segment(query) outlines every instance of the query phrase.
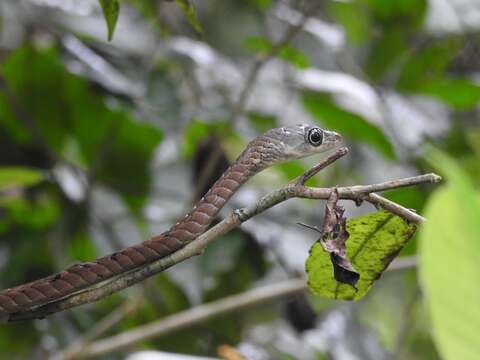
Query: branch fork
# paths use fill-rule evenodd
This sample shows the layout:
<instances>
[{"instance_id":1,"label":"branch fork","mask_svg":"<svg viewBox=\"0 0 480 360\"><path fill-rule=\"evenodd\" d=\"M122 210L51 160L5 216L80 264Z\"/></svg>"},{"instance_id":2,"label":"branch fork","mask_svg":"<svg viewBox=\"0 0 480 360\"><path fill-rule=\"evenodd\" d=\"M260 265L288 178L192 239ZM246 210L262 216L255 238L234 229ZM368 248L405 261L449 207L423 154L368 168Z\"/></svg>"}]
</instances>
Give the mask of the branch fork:
<instances>
[{"instance_id":1,"label":"branch fork","mask_svg":"<svg viewBox=\"0 0 480 360\"><path fill-rule=\"evenodd\" d=\"M201 254L206 247L221 236L229 232L249 219L282 202L292 198L322 199L327 200L335 189L338 194L338 199L351 200L356 202L365 201L389 211L409 221L420 224L426 220L417 213L379 195L375 192L428 183L436 183L440 181L441 177L433 173L376 184L326 188L305 187L305 182L323 169L348 153L347 147L342 147L310 169L302 175L282 188L273 191L247 207L235 210L219 223L176 252L142 267L120 275L104 282L82 290L66 297L27 311L11 315L9 321L21 320L44 317L50 314L99 300L144 280L149 277L191 257Z\"/></svg>"},{"instance_id":2,"label":"branch fork","mask_svg":"<svg viewBox=\"0 0 480 360\"><path fill-rule=\"evenodd\" d=\"M319 172L334 162L349 153L349 149L346 147L341 147L328 157L318 163L308 170L302 175L300 176L291 183L295 186L304 186L307 181L314 176Z\"/></svg>"}]
</instances>

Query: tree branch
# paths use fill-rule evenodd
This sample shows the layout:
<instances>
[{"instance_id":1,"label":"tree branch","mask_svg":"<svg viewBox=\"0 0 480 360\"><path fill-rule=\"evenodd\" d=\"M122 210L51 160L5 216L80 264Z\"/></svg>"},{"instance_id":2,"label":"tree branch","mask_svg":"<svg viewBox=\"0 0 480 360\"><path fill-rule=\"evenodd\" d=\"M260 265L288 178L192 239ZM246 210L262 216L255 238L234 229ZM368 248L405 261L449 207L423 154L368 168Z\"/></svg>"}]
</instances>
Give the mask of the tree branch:
<instances>
[{"instance_id":1,"label":"tree branch","mask_svg":"<svg viewBox=\"0 0 480 360\"><path fill-rule=\"evenodd\" d=\"M87 358L99 356L128 347L136 343L168 334L230 312L274 301L307 290L306 280L301 278L287 280L277 283L251 289L239 294L233 295L174 314L110 337L90 343L81 349L77 348L76 352L68 351L57 354L56 358L65 360ZM407 257L394 260L386 271L395 271L408 269L416 267L416 257Z\"/></svg>"},{"instance_id":2,"label":"tree branch","mask_svg":"<svg viewBox=\"0 0 480 360\"><path fill-rule=\"evenodd\" d=\"M73 307L99 300L139 282L193 256L201 254L208 245L252 217L282 202L292 198L327 199L334 188L315 188L304 186L302 182L349 152L346 148L340 148L330 156L319 163L299 178L261 198L250 206L235 211L230 214L222 221L176 252L140 268L135 269L86 288L62 298L24 312L12 314L8 321L12 321L44 317L52 313L65 310ZM373 193L377 191L384 191L398 188L426 183L435 183L441 180L440 176L433 173L376 184L351 186L343 187L335 187L339 194L340 199L352 200L357 203L363 200L384 208L409 221L420 223L425 220L414 212Z\"/></svg>"},{"instance_id":3,"label":"tree branch","mask_svg":"<svg viewBox=\"0 0 480 360\"><path fill-rule=\"evenodd\" d=\"M52 360L62 360L75 358L77 354L83 353L83 349L96 339L100 337L105 333L123 320L127 316L136 311L143 303L143 297L140 297L132 301L127 300L120 306L112 311L104 318L97 323L90 329L66 349L52 356Z\"/></svg>"}]
</instances>

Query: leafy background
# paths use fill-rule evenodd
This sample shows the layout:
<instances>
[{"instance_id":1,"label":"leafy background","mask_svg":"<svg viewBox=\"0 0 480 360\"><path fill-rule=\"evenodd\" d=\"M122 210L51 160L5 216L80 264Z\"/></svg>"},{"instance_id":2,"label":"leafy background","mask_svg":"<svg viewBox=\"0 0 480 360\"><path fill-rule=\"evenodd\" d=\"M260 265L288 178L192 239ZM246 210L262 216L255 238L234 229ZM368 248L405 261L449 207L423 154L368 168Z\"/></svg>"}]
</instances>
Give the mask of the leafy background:
<instances>
[{"instance_id":1,"label":"leafy background","mask_svg":"<svg viewBox=\"0 0 480 360\"><path fill-rule=\"evenodd\" d=\"M145 349L216 357L219 345L230 344L252 359L475 359L480 351L480 293L475 283L480 274L480 208L478 192L480 177L480 5L477 0L387 0L315 1L262 0L162 1L158 0L84 1L3 0L0 6L0 287L4 288L47 275L77 261L88 260L162 232L179 219L253 136L273 126L305 122L318 124L343 133L352 153L312 180L313 185L369 183L438 170L446 179L443 185L393 191L387 197L424 214L429 219L400 255L417 258L417 268L384 274L367 295L358 302L333 301L306 293L221 317L105 356L113 359L131 357ZM190 260L142 284L100 302L34 322L0 325L0 358L46 358L73 343L112 312L130 305L133 309L105 335L113 335L194 306L304 273L304 264L315 235L296 225L297 221L318 225L324 211L322 202L294 200L257 217L210 247L202 256ZM255 178L228 204L228 210L249 204L258 196L296 176L312 164L312 159L279 166ZM344 203L349 218L374 211L371 207ZM315 6L304 20L301 11Z\"/></svg>"}]
</instances>

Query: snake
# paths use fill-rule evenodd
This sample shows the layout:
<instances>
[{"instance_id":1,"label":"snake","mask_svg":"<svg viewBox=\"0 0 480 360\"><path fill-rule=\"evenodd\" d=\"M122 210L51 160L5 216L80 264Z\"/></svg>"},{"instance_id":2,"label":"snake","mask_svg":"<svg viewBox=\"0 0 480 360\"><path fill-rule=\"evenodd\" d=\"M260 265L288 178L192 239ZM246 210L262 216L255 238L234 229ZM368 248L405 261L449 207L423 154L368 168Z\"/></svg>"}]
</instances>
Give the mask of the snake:
<instances>
[{"instance_id":1,"label":"snake","mask_svg":"<svg viewBox=\"0 0 480 360\"><path fill-rule=\"evenodd\" d=\"M212 221L226 203L244 183L256 174L273 165L328 151L338 146L343 138L336 132L309 125L302 124L288 127L273 128L249 142L245 149L232 164L183 218L168 230L143 242L136 244L90 262L77 263L56 274L11 288L0 291L0 318L8 320L12 315L29 311L58 300L109 279L145 266L155 261L166 257L182 248L207 230Z\"/></svg>"}]
</instances>

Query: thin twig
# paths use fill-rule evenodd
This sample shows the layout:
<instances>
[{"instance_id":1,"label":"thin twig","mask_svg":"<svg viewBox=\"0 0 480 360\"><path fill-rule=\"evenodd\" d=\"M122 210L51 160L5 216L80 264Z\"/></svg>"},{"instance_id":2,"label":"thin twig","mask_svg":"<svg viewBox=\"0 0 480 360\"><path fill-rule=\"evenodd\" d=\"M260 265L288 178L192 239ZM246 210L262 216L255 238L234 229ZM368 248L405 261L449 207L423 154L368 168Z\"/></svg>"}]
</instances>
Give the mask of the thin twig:
<instances>
[{"instance_id":1,"label":"thin twig","mask_svg":"<svg viewBox=\"0 0 480 360\"><path fill-rule=\"evenodd\" d=\"M328 199L333 188L313 188L302 185L295 181L261 198L251 206L234 211L219 223L176 252L140 268L135 269L91 286L52 302L20 313L11 314L9 321L14 321L42 317L52 313L64 310L87 303L96 301L128 287L191 257L201 254L208 245L223 235L227 233L252 217L290 198ZM415 214L401 205L391 206L385 204L395 203L382 200L376 195L372 200L368 195L375 191L382 191L425 183L437 183L441 178L435 174L428 174L376 184L341 187L336 187L340 198L356 201L365 200L379 206L383 206L393 213L407 220L420 223L424 219L412 217L410 213ZM345 151L342 147L332 155L315 166L316 169L325 167L321 164L331 163L333 158L342 156Z\"/></svg>"},{"instance_id":2,"label":"thin twig","mask_svg":"<svg viewBox=\"0 0 480 360\"><path fill-rule=\"evenodd\" d=\"M365 199L369 202L384 209L396 214L407 220L411 222L418 223L423 223L426 219L412 210L403 207L398 204L379 195L374 193L369 193L371 194L367 194Z\"/></svg>"},{"instance_id":3,"label":"thin twig","mask_svg":"<svg viewBox=\"0 0 480 360\"><path fill-rule=\"evenodd\" d=\"M349 150L347 147L341 147L331 155L327 158L314 166L308 170L302 175L297 178L297 179L292 182L295 184L302 185L306 184L304 183L311 178L319 172L340 158L348 154Z\"/></svg>"},{"instance_id":4,"label":"thin twig","mask_svg":"<svg viewBox=\"0 0 480 360\"><path fill-rule=\"evenodd\" d=\"M342 187L338 187L339 195L341 199L362 200L365 194L370 194L375 192L379 192L428 183L437 183L442 180L439 175L432 173L406 178L374 184L366 185L358 185ZM327 199L331 191L331 188L319 188L296 186L295 189L295 197L314 199ZM364 200L371 201L368 197ZM404 214L399 214L397 215L401 216Z\"/></svg>"},{"instance_id":5,"label":"thin twig","mask_svg":"<svg viewBox=\"0 0 480 360\"><path fill-rule=\"evenodd\" d=\"M126 347L142 340L146 340L184 328L222 314L229 312L233 309L238 310L242 309L248 306L253 306L280 297L282 297L305 290L305 279L294 279L271 285L253 289L238 295L232 295L210 303L200 305L195 307L150 323L127 332L122 333L104 340L97 341L93 343L81 353L76 356L76 358L83 358L87 357L98 356L117 349Z\"/></svg>"},{"instance_id":6,"label":"thin twig","mask_svg":"<svg viewBox=\"0 0 480 360\"><path fill-rule=\"evenodd\" d=\"M70 353L70 357L61 359L76 359L94 357L102 355L128 347L136 343L168 334L230 312L278 300L307 290L306 282L304 278L295 279L285 280L279 283L264 286L248 290L242 293L226 297L219 300L204 304L195 307L150 323L101 340L93 342L75 354ZM416 263L414 257L410 258L400 259L395 259L386 271L390 271L403 270L415 267Z\"/></svg>"},{"instance_id":7,"label":"thin twig","mask_svg":"<svg viewBox=\"0 0 480 360\"><path fill-rule=\"evenodd\" d=\"M135 301L127 301L111 312L104 318L97 323L86 333L67 348L51 357L51 360L57 360L70 359L74 357L79 353L82 353L82 349L89 346L90 343L104 334L109 330L119 323L127 316L137 310L143 303L143 299L140 295Z\"/></svg>"}]
</instances>

